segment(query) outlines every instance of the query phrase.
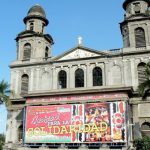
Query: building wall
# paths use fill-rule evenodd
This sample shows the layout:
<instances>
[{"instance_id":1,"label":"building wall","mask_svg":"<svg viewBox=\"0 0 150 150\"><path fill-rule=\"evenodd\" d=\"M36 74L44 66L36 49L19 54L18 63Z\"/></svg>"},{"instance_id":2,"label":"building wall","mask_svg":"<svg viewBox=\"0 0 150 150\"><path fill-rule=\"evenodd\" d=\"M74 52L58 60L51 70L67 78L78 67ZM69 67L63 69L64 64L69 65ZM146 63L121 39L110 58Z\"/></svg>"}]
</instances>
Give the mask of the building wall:
<instances>
[{"instance_id":1,"label":"building wall","mask_svg":"<svg viewBox=\"0 0 150 150\"><path fill-rule=\"evenodd\" d=\"M138 82L138 77L137 68L138 64L142 62L147 63L150 59L150 57L146 54L140 54L138 55L136 54L134 55L122 57L115 57L108 59L100 59L102 58L88 60L64 62L55 63L55 62L51 64L37 65L32 66L32 65L15 68L11 69L11 85L13 90L14 88L15 92L15 96L19 98L21 87L21 76L24 74L28 74L29 78L29 92L41 91L45 91L58 90L61 88L58 85L58 75L59 71L63 70L66 71L67 75L67 87L68 89L73 88L75 88L75 83L74 85L75 79L75 70L81 67L84 71L85 77L85 84L84 88L87 89L85 88L93 87L92 82L92 71L95 67L99 67L102 69L103 79L103 86L117 86L115 85L133 86L135 90L136 88L137 90Z\"/></svg>"},{"instance_id":2,"label":"building wall","mask_svg":"<svg viewBox=\"0 0 150 150\"><path fill-rule=\"evenodd\" d=\"M95 67L100 67L102 70L102 74L103 82L102 86L97 87L97 89L112 89L120 86L124 88L129 87L133 87L133 93L129 95L130 99L128 99L129 103L129 123L134 124L134 137L138 137L141 136L140 127L145 121L150 122L150 116L145 114L142 110L145 108L148 109L150 106L149 99L146 103L141 101L141 97L134 97L134 91L136 94L139 83L138 82L138 72L137 67L141 62L146 63L150 61L150 23L148 19L143 19L136 17L134 21L130 21L133 19L126 20L122 23L121 27L122 35L126 27L129 44L124 39L124 48L120 49L115 54L115 50L109 51L103 51L104 54L90 51L91 55L86 56L82 58L74 58L68 59L68 57L63 57L67 55L66 53L58 57L51 57L51 49L52 43L43 36L37 34L35 37L31 32L29 35L25 33L22 37L18 36L17 43L17 59L10 65L11 71L11 89L15 92L11 97L13 104L8 110L7 128L6 135L6 143L19 144L18 136L19 132L18 128L22 125L23 118L17 119L25 105L26 96L21 95L21 79L22 75L27 74L29 77L29 87L28 94L48 93L52 92L56 93L67 90L76 92L79 88L75 88L75 71L79 68L83 69L84 73L84 87L81 88L81 90L85 90L94 89L93 85L92 72ZM137 27L141 27L145 30L146 47L142 47L136 48L135 41L135 36L134 32ZM66 71L67 75L67 89L61 89L58 83L58 73L62 70ZM30 43L32 47L31 58L28 60L23 60L23 47L25 43ZM41 32L43 20L36 20L35 18L36 31ZM47 46L49 49L49 58L45 58L45 49ZM89 54L89 49L79 45L77 45L76 49L80 48L82 50L86 50ZM143 2L141 7L144 13L147 6L147 3ZM26 29L29 29L29 23L27 20ZM126 14L126 17L128 17L132 14ZM73 53L71 49L69 53ZM132 140L130 136L128 140ZM132 13L134 13L133 8L132 9ZM137 19L141 19L140 21Z\"/></svg>"}]
</instances>

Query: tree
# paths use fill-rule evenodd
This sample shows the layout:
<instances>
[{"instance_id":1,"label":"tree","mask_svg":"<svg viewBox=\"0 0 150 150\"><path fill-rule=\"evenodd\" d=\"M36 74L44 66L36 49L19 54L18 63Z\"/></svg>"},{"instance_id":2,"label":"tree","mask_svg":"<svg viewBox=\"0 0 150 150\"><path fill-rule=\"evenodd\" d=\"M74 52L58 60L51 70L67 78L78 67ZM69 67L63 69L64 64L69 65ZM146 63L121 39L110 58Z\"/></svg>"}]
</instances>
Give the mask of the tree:
<instances>
[{"instance_id":1,"label":"tree","mask_svg":"<svg viewBox=\"0 0 150 150\"><path fill-rule=\"evenodd\" d=\"M150 90L150 63L149 61L146 65L145 74L146 80L138 86L138 90L140 97L141 95L144 99L149 92Z\"/></svg>"},{"instance_id":2,"label":"tree","mask_svg":"<svg viewBox=\"0 0 150 150\"><path fill-rule=\"evenodd\" d=\"M1 101L0 105L1 104L3 103L7 106L11 105L11 102L9 98L9 94L13 92L10 90L9 91L9 86L8 82L7 82L3 80L0 82L0 103Z\"/></svg>"},{"instance_id":3,"label":"tree","mask_svg":"<svg viewBox=\"0 0 150 150\"><path fill-rule=\"evenodd\" d=\"M0 150L3 150L3 146L5 141L5 136L2 134L0 134Z\"/></svg>"}]
</instances>

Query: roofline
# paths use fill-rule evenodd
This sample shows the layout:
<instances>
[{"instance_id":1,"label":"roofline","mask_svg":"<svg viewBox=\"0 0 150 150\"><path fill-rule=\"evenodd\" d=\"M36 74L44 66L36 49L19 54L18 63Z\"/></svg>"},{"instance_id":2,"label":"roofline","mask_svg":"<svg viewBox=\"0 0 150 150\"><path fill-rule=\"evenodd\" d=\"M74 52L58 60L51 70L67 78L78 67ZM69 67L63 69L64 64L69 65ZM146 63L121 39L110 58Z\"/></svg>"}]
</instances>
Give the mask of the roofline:
<instances>
[{"instance_id":1,"label":"roofline","mask_svg":"<svg viewBox=\"0 0 150 150\"><path fill-rule=\"evenodd\" d=\"M40 37L44 37L47 41L51 43L52 46L54 43L52 36L49 34L43 34L32 31L28 30L27 30L25 31L24 31L18 34L18 36L14 39L17 41L22 38L35 36ZM31 35L23 35L27 33L28 33Z\"/></svg>"},{"instance_id":2,"label":"roofline","mask_svg":"<svg viewBox=\"0 0 150 150\"><path fill-rule=\"evenodd\" d=\"M107 58L105 59L109 58L118 57L122 57L132 55L146 54L146 53L150 54L150 51L148 50L143 51L142 49L142 51L138 51L138 54L137 51L129 52L120 53L116 54L110 54L106 56L101 56L91 57L76 59L72 59L66 60L56 61L54 57L54 61L52 57L50 60L47 60L42 62L36 63L38 62L30 63L31 62L23 64L22 63L20 64L12 64L8 67L12 68L23 67L33 66L44 65L57 63L61 62L65 62L74 61L72 60L76 61L87 60L92 59Z\"/></svg>"},{"instance_id":3,"label":"roofline","mask_svg":"<svg viewBox=\"0 0 150 150\"><path fill-rule=\"evenodd\" d=\"M107 52L100 51L86 47L80 45L76 45L78 46L72 48L67 51L66 51L63 53L55 57L55 61L56 60L62 57L63 56L68 54L74 50L80 48L78 49L83 49L91 52L95 52L97 54L101 54L105 56L109 55L108 54Z\"/></svg>"}]
</instances>

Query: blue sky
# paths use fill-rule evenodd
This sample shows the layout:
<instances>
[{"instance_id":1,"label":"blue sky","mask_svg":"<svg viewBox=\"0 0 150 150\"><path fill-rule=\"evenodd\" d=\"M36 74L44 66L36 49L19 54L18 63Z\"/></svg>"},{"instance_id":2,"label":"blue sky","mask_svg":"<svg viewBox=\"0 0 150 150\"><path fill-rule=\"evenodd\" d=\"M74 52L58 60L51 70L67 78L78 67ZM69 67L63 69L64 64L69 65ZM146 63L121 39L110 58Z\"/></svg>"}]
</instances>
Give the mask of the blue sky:
<instances>
[{"instance_id":1,"label":"blue sky","mask_svg":"<svg viewBox=\"0 0 150 150\"><path fill-rule=\"evenodd\" d=\"M25 26L23 22L23 18L27 15L28 10L35 4L40 4L44 8L47 15L47 19L49 20L49 24L47 27L46 32L50 34L53 38L55 43L52 48L52 52L53 56L58 55L76 46L78 36L82 36L83 40L84 46L98 50L113 49L118 48L122 48L122 40L119 23L123 21L124 17L124 11L122 7L123 0L61 0L17 0L9 1L11 0L6 0L1 2L0 9L0 14L1 18L0 25L0 33L1 37L0 44L0 53L1 51L0 60L0 80L4 79L10 83L10 73L9 66L12 61L16 59L16 44L15 40L14 40L18 33L24 30ZM2 105L0 108L0 114L4 114L0 116L0 133L5 132L6 114L6 110Z\"/></svg>"}]
</instances>

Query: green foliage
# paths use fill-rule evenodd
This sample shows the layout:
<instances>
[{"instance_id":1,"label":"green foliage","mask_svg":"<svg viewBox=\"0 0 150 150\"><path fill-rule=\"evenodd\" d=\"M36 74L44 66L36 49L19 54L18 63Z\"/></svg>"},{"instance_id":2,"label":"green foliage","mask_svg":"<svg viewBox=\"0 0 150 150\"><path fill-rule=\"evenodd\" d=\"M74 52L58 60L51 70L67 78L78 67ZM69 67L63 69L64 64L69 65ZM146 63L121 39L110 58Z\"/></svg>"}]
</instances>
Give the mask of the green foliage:
<instances>
[{"instance_id":1,"label":"green foliage","mask_svg":"<svg viewBox=\"0 0 150 150\"><path fill-rule=\"evenodd\" d=\"M9 90L9 84L3 80L0 82L0 99L2 102L3 103L7 106L11 105L11 100L10 102L9 95L8 94L13 92Z\"/></svg>"},{"instance_id":2,"label":"green foliage","mask_svg":"<svg viewBox=\"0 0 150 150\"><path fill-rule=\"evenodd\" d=\"M0 134L0 150L3 150L3 148L2 148L4 144L5 140L5 136L2 134Z\"/></svg>"},{"instance_id":3,"label":"green foliage","mask_svg":"<svg viewBox=\"0 0 150 150\"><path fill-rule=\"evenodd\" d=\"M146 136L143 136L143 138L139 138L134 140L134 145L136 148L136 150L150 150L150 137Z\"/></svg>"},{"instance_id":4,"label":"green foliage","mask_svg":"<svg viewBox=\"0 0 150 150\"><path fill-rule=\"evenodd\" d=\"M149 61L146 65L145 74L147 80L143 82L143 83L138 86L138 91L139 95L143 97L144 98L150 90L150 63Z\"/></svg>"}]
</instances>

